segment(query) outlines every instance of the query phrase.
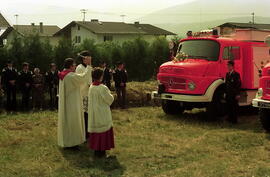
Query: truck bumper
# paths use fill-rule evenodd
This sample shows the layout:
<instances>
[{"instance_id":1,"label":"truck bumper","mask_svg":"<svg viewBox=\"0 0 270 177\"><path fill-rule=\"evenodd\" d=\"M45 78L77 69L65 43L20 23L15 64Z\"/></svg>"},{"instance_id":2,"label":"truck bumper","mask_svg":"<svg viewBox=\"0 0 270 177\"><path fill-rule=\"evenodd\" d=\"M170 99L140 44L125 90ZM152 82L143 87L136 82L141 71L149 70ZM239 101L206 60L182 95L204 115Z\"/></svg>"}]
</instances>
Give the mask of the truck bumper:
<instances>
[{"instance_id":1,"label":"truck bumper","mask_svg":"<svg viewBox=\"0 0 270 177\"><path fill-rule=\"evenodd\" d=\"M253 107L261 108L265 108L270 109L270 101L261 99L260 98L256 98L252 100L252 103Z\"/></svg>"},{"instance_id":2,"label":"truck bumper","mask_svg":"<svg viewBox=\"0 0 270 177\"><path fill-rule=\"evenodd\" d=\"M157 91L153 91L151 95L151 98L154 99L158 99L171 100L185 102L192 102L192 103L196 102L200 103L207 102L211 102L212 98L211 95L198 95L200 96L194 95L190 95L174 94L166 93L158 94L158 92Z\"/></svg>"}]
</instances>

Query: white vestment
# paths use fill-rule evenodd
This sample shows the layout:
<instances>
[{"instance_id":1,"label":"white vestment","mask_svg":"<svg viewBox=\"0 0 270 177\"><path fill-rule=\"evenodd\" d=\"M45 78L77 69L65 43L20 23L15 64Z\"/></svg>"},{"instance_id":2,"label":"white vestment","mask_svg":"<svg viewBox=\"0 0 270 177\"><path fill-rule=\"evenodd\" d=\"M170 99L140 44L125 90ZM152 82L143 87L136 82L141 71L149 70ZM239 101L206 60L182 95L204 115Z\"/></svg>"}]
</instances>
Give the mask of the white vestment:
<instances>
[{"instance_id":1,"label":"white vestment","mask_svg":"<svg viewBox=\"0 0 270 177\"><path fill-rule=\"evenodd\" d=\"M109 89L105 85L101 84L97 86L96 86L92 84L90 87L88 97L89 97L88 108L89 109L88 116L88 132L93 133L100 133L108 131L113 125L111 112L110 107L110 106L113 102L114 98Z\"/></svg>"},{"instance_id":2,"label":"white vestment","mask_svg":"<svg viewBox=\"0 0 270 177\"><path fill-rule=\"evenodd\" d=\"M83 108L84 112L88 112L88 93L89 87L92 82L92 75L91 75L89 80L86 80L81 86L81 90L80 88L81 92L82 98L81 97L83 104ZM76 69L76 73L80 74L85 72L86 68L83 64L79 64L81 65L78 65Z\"/></svg>"},{"instance_id":3,"label":"white vestment","mask_svg":"<svg viewBox=\"0 0 270 177\"><path fill-rule=\"evenodd\" d=\"M62 147L70 147L75 146L81 144L85 142L85 129L84 120L81 97L81 93L80 88L85 82L85 81L90 79L92 70L93 69L88 65L84 73L80 74L74 73L76 72L71 72L66 75L62 81L60 78L59 85L59 97L58 120L58 145Z\"/></svg>"}]
</instances>

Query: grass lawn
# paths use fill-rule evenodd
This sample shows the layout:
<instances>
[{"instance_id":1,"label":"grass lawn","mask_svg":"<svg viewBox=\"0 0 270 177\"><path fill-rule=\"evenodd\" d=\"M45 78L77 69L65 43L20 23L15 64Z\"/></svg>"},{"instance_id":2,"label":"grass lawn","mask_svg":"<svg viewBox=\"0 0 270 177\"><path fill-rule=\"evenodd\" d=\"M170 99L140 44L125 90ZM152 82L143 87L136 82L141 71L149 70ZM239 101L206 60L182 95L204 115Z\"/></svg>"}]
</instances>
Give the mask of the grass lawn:
<instances>
[{"instance_id":1,"label":"grass lawn","mask_svg":"<svg viewBox=\"0 0 270 177\"><path fill-rule=\"evenodd\" d=\"M201 177L232 177L236 176L251 177L265 177L270 176L270 136L264 133L260 126L257 116L246 113L240 117L240 125L231 125L225 122L210 122L204 121L202 113L194 111L180 116L166 116L159 107L143 107L124 110L113 110L114 127L116 144L116 148L108 153L117 157L108 160L104 160L94 161L90 160L93 153L85 147L87 145L81 145L80 151L63 150L57 146L56 141L57 131L57 112L45 112L29 114L21 114L9 116L4 115L0 115L0 177L7 177L16 176L27 177L36 176L71 177L75 176L82 177L121 176L132 177L155 176L175 176L184 177L188 176Z\"/></svg>"}]
</instances>

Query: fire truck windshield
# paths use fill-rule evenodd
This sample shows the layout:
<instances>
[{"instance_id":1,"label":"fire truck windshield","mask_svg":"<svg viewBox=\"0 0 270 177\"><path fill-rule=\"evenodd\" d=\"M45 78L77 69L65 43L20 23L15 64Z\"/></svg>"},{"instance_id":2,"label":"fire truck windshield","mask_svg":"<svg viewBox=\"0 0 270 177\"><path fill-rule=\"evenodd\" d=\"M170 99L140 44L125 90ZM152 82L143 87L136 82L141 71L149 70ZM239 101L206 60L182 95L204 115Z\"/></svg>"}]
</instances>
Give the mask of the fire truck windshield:
<instances>
[{"instance_id":1,"label":"fire truck windshield","mask_svg":"<svg viewBox=\"0 0 270 177\"><path fill-rule=\"evenodd\" d=\"M184 55L184 58L193 59L203 59L211 61L217 61L219 56L219 43L211 40L187 40L187 41L180 42L177 56Z\"/></svg>"}]
</instances>

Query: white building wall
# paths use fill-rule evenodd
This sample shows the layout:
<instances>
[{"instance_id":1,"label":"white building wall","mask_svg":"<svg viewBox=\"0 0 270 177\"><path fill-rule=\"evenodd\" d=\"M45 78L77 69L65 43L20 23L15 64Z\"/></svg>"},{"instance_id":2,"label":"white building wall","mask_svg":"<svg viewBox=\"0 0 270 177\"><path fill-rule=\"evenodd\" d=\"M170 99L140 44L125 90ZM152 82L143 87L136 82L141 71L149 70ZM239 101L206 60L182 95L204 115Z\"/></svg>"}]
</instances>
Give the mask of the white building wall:
<instances>
[{"instance_id":1,"label":"white building wall","mask_svg":"<svg viewBox=\"0 0 270 177\"><path fill-rule=\"evenodd\" d=\"M40 38L41 42L45 42L48 38L50 43L52 46L56 46L58 45L58 41L62 38L58 37L45 37L41 36ZM11 47L11 44L15 36L15 31L11 31L7 37L6 40L7 41L6 45L9 47ZM19 34L16 34L20 36L19 37L23 38L23 36Z\"/></svg>"},{"instance_id":2,"label":"white building wall","mask_svg":"<svg viewBox=\"0 0 270 177\"><path fill-rule=\"evenodd\" d=\"M77 45L81 44L85 39L91 39L95 40L96 43L100 43L104 42L104 36L112 36L113 40L111 41L115 42L119 42L120 44L126 41L130 41L135 39L139 37L141 37L145 40L150 43L158 37L160 36L156 35L148 35L130 34L107 34L109 35L101 34L95 34L89 30L81 26L79 31L77 23L76 26L72 27L71 28L71 38L74 44ZM81 42L79 43L75 43L75 40L76 36L80 36L81 40Z\"/></svg>"},{"instance_id":3,"label":"white building wall","mask_svg":"<svg viewBox=\"0 0 270 177\"><path fill-rule=\"evenodd\" d=\"M77 26L71 27L71 38L72 42L76 45L77 44L79 45L80 43L75 43L75 40L76 36L80 36L81 40L81 43L86 39L92 39L96 41L96 42L100 42L98 36L91 32L87 29L83 27L80 27L80 30L78 30L78 25L75 25Z\"/></svg>"}]
</instances>

